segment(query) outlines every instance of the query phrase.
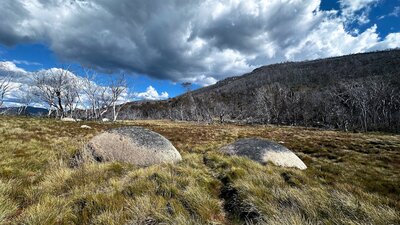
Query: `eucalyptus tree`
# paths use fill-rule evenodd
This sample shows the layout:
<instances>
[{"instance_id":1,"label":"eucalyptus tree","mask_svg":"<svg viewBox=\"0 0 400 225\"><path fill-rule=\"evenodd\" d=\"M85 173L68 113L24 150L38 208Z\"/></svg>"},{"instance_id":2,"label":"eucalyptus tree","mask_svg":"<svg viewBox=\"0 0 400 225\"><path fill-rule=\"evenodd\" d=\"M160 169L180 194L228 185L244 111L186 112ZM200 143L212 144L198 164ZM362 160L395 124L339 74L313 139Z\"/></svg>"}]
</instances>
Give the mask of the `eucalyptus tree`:
<instances>
[{"instance_id":1,"label":"eucalyptus tree","mask_svg":"<svg viewBox=\"0 0 400 225\"><path fill-rule=\"evenodd\" d=\"M77 96L78 94L76 90L76 77L70 72L68 68L64 69L57 68L53 68L48 70L42 70L35 73L34 72L32 84L33 87L32 94L36 96L41 100L47 104L49 108L48 116L50 116L54 108L57 112L57 116L61 118L65 116L65 106L72 110L71 106L76 102Z\"/></svg>"},{"instance_id":2,"label":"eucalyptus tree","mask_svg":"<svg viewBox=\"0 0 400 225\"><path fill-rule=\"evenodd\" d=\"M127 95L127 82L124 75L115 76L111 76L111 80L110 78L107 85L100 85L95 83L96 77L96 72L89 70L85 70L85 78L83 78L83 91L86 95L92 112L92 118L97 119L103 119L103 117L111 108L112 112L112 120L116 121L117 118L120 111L125 104L125 103L118 104L121 99L123 95Z\"/></svg>"},{"instance_id":3,"label":"eucalyptus tree","mask_svg":"<svg viewBox=\"0 0 400 225\"><path fill-rule=\"evenodd\" d=\"M0 107L2 107L4 103L4 99L6 95L10 92L12 88L11 83L11 75L9 74L5 74L5 76L1 77L0 78Z\"/></svg>"},{"instance_id":4,"label":"eucalyptus tree","mask_svg":"<svg viewBox=\"0 0 400 225\"><path fill-rule=\"evenodd\" d=\"M112 112L113 117L113 121L116 121L119 113L120 111L127 102L125 101L118 105L117 104L121 97L125 94L127 94L127 82L124 75L122 75L116 79L112 80L112 82L110 84L110 88L112 100L112 106L113 114Z\"/></svg>"},{"instance_id":5,"label":"eucalyptus tree","mask_svg":"<svg viewBox=\"0 0 400 225\"><path fill-rule=\"evenodd\" d=\"M48 108L48 116L49 118L52 113L54 108L56 108L55 98L56 94L51 82L46 75L46 73L42 71L37 71L39 72L34 73L32 77L32 95L36 96L38 100L39 100L47 104Z\"/></svg>"},{"instance_id":6,"label":"eucalyptus tree","mask_svg":"<svg viewBox=\"0 0 400 225\"><path fill-rule=\"evenodd\" d=\"M89 107L90 107L91 113L89 117L93 119L95 119L99 118L97 109L99 105L99 97L100 87L95 83L95 79L97 74L93 70L85 69L84 70L85 76L83 79L83 91L85 94L87 98Z\"/></svg>"}]
</instances>

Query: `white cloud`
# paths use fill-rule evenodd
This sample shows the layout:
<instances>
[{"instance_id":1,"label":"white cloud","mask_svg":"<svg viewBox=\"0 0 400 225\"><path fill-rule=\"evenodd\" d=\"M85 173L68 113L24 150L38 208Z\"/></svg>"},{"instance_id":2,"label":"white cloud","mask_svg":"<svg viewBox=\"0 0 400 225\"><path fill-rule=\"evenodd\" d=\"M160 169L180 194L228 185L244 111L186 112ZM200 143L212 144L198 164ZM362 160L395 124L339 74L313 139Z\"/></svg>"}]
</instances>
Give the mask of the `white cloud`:
<instances>
[{"instance_id":1,"label":"white cloud","mask_svg":"<svg viewBox=\"0 0 400 225\"><path fill-rule=\"evenodd\" d=\"M371 7L375 5L381 1L382 0L339 0L340 6L341 4L342 12L343 16L347 19L346 23L351 23L355 21L356 21L361 24L365 24L369 22L370 22L369 18L369 13L371 9Z\"/></svg>"},{"instance_id":2,"label":"white cloud","mask_svg":"<svg viewBox=\"0 0 400 225\"><path fill-rule=\"evenodd\" d=\"M349 14L353 14L359 11L367 8L373 6L371 5L377 4L377 3L382 0L339 0L341 6L344 11L344 13Z\"/></svg>"},{"instance_id":3,"label":"white cloud","mask_svg":"<svg viewBox=\"0 0 400 225\"><path fill-rule=\"evenodd\" d=\"M390 16L399 17L400 15L400 6L396 6L393 10L389 15Z\"/></svg>"},{"instance_id":4,"label":"white cloud","mask_svg":"<svg viewBox=\"0 0 400 225\"><path fill-rule=\"evenodd\" d=\"M169 96L167 92L162 92L160 95L154 87L150 86L148 86L145 92L137 92L133 94L134 98L138 100L158 100L167 99Z\"/></svg>"},{"instance_id":5,"label":"white cloud","mask_svg":"<svg viewBox=\"0 0 400 225\"><path fill-rule=\"evenodd\" d=\"M369 50L373 50L388 49L399 48L400 38L400 33L392 33L388 35L387 36L383 41L382 41L372 46L371 47Z\"/></svg>"},{"instance_id":6,"label":"white cloud","mask_svg":"<svg viewBox=\"0 0 400 225\"><path fill-rule=\"evenodd\" d=\"M297 46L288 50L286 54L286 58L291 59L300 60L305 57L309 59L314 59L332 56L333 55L342 55L355 53L368 51L379 43L382 44L379 40L379 36L376 32L377 27L373 26L357 36L354 36L346 32L344 25L333 21L326 21L320 25L317 31L311 34L306 38ZM386 41L389 43L393 42L396 43L393 39ZM386 49L383 45L381 49Z\"/></svg>"},{"instance_id":7,"label":"white cloud","mask_svg":"<svg viewBox=\"0 0 400 225\"><path fill-rule=\"evenodd\" d=\"M193 84L196 84L203 87L215 84L218 80L212 77L208 77L204 75L201 75L196 77L190 78L188 78L182 79L182 82L189 82Z\"/></svg>"},{"instance_id":8,"label":"white cloud","mask_svg":"<svg viewBox=\"0 0 400 225\"><path fill-rule=\"evenodd\" d=\"M8 73L16 73L23 74L27 72L24 69L17 67L15 63L14 62L6 61L0 61L0 72L1 70L3 74Z\"/></svg>"},{"instance_id":9,"label":"white cloud","mask_svg":"<svg viewBox=\"0 0 400 225\"><path fill-rule=\"evenodd\" d=\"M42 64L36 62L32 62L24 60L12 60L13 63L16 64L30 65L33 66L41 66Z\"/></svg>"}]
</instances>

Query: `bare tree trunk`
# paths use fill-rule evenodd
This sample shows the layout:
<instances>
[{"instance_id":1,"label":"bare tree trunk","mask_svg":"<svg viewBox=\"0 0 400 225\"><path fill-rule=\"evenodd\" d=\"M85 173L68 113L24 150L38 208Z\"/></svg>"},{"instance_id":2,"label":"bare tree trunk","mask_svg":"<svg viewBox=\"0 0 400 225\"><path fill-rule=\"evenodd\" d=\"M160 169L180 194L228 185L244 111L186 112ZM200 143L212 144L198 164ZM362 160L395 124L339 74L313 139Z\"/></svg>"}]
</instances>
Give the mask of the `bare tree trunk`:
<instances>
[{"instance_id":1,"label":"bare tree trunk","mask_svg":"<svg viewBox=\"0 0 400 225\"><path fill-rule=\"evenodd\" d=\"M60 118L62 118L64 115L62 103L61 94L60 92L56 92L56 94L58 101L58 107L60 112L59 113Z\"/></svg>"},{"instance_id":2,"label":"bare tree trunk","mask_svg":"<svg viewBox=\"0 0 400 225\"><path fill-rule=\"evenodd\" d=\"M51 105L48 110L48 114L47 117L50 117L52 112L52 110Z\"/></svg>"},{"instance_id":3,"label":"bare tree trunk","mask_svg":"<svg viewBox=\"0 0 400 225\"><path fill-rule=\"evenodd\" d=\"M184 120L183 111L183 106L180 106L180 116L182 122Z\"/></svg>"},{"instance_id":4,"label":"bare tree trunk","mask_svg":"<svg viewBox=\"0 0 400 225\"><path fill-rule=\"evenodd\" d=\"M21 115L24 110L24 107L26 106L20 106L18 109L17 115Z\"/></svg>"},{"instance_id":5,"label":"bare tree trunk","mask_svg":"<svg viewBox=\"0 0 400 225\"><path fill-rule=\"evenodd\" d=\"M117 119L116 108L116 102L113 102L113 121L114 123Z\"/></svg>"}]
</instances>

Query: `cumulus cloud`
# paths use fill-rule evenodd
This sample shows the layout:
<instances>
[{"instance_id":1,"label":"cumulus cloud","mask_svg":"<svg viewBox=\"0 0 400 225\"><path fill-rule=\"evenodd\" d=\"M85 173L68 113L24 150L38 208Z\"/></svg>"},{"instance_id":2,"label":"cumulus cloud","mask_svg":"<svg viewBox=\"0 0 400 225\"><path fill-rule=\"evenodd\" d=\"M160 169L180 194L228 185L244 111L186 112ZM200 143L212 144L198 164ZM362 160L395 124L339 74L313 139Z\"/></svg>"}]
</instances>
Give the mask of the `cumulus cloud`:
<instances>
[{"instance_id":1,"label":"cumulus cloud","mask_svg":"<svg viewBox=\"0 0 400 225\"><path fill-rule=\"evenodd\" d=\"M158 100L167 99L169 96L167 92L162 92L160 95L158 92L154 87L151 86L147 87L147 88L145 92L137 92L133 94L134 98L137 100Z\"/></svg>"},{"instance_id":2,"label":"cumulus cloud","mask_svg":"<svg viewBox=\"0 0 400 225\"><path fill-rule=\"evenodd\" d=\"M363 23L368 19L368 9L380 0L340 0L342 14L336 11L320 11L320 0L208 0L204 1L196 0L183 1L179 0L152 1L130 0L111 1L107 0L33 0L29 1L17 0L2 0L0 4L0 43L11 45L27 42L38 42L45 43L61 58L74 61L104 71L116 71L121 70L148 75L154 78L167 79L177 82L190 79L205 85L228 76L240 75L262 65L296 59L298 60L340 55L390 46L400 47L395 33L385 37L379 37L376 27L373 26L361 33L346 30L346 24L356 18Z\"/></svg>"},{"instance_id":3,"label":"cumulus cloud","mask_svg":"<svg viewBox=\"0 0 400 225\"><path fill-rule=\"evenodd\" d=\"M350 23L356 20L357 21L362 24L368 23L369 22L368 15L371 9L371 7L379 3L382 0L339 0L342 10L342 12L344 16L348 21L346 22Z\"/></svg>"},{"instance_id":4,"label":"cumulus cloud","mask_svg":"<svg viewBox=\"0 0 400 225\"><path fill-rule=\"evenodd\" d=\"M5 76L11 74L12 74L16 77L20 77L22 74L22 76L27 73L24 69L17 67L17 66L14 62L6 61L0 61L0 76Z\"/></svg>"},{"instance_id":5,"label":"cumulus cloud","mask_svg":"<svg viewBox=\"0 0 400 225\"><path fill-rule=\"evenodd\" d=\"M201 75L196 77L186 78L182 79L182 82L188 82L194 84L196 84L203 87L206 86L207 86L217 83L215 82L219 81L212 77L208 77L204 75Z\"/></svg>"},{"instance_id":6,"label":"cumulus cloud","mask_svg":"<svg viewBox=\"0 0 400 225\"><path fill-rule=\"evenodd\" d=\"M382 0L339 0L340 3L346 14L347 13L354 13L363 9L370 7L375 4Z\"/></svg>"}]
</instances>

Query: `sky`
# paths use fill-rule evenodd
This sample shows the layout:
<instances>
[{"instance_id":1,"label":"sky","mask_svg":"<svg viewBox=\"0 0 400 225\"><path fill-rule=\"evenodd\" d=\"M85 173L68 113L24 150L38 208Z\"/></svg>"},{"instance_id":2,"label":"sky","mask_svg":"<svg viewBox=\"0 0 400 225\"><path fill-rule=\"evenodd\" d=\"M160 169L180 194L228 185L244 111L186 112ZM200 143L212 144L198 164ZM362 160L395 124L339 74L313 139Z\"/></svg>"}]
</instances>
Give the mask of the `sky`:
<instances>
[{"instance_id":1,"label":"sky","mask_svg":"<svg viewBox=\"0 0 400 225\"><path fill-rule=\"evenodd\" d=\"M7 72L17 72L19 77L29 77L34 71L69 66L75 76L82 76L83 72L82 67L92 69L97 72L96 82L100 85L107 85L108 77L122 73L127 75L131 99L125 100L164 99L182 94L184 90L179 83L186 82L193 82L193 88L207 86L227 77L241 75L261 66L280 62L307 60L400 47L400 0L162 0L114 0L0 0L0 77ZM14 101L21 95L21 90L15 90L7 96L9 102ZM17 79L23 85L29 85L28 79Z\"/></svg>"}]
</instances>

